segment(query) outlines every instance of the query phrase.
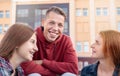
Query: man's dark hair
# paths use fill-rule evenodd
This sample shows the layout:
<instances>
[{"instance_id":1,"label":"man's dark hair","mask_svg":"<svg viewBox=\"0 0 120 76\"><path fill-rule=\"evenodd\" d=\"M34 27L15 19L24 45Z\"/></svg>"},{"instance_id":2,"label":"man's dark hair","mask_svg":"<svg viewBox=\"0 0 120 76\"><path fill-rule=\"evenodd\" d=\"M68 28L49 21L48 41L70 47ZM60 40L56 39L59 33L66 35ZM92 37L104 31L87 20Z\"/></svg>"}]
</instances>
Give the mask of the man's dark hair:
<instances>
[{"instance_id":1,"label":"man's dark hair","mask_svg":"<svg viewBox=\"0 0 120 76\"><path fill-rule=\"evenodd\" d=\"M63 16L66 21L66 15L64 11L62 10L64 9L60 9L62 8L55 6L53 6L46 11L46 16L51 12L53 12Z\"/></svg>"}]
</instances>

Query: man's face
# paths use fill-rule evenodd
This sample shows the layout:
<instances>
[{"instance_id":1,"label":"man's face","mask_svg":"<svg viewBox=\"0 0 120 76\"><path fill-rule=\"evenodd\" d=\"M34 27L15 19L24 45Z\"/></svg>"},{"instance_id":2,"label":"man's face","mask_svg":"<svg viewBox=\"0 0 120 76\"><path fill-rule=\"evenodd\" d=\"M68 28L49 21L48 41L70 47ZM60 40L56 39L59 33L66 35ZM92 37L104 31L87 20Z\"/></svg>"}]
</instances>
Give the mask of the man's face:
<instances>
[{"instance_id":1,"label":"man's face","mask_svg":"<svg viewBox=\"0 0 120 76\"><path fill-rule=\"evenodd\" d=\"M47 41L52 42L56 40L62 33L64 28L64 23L65 19L64 16L58 14L53 12L50 12L46 17L46 18L43 22L42 24L44 28L44 35Z\"/></svg>"}]
</instances>

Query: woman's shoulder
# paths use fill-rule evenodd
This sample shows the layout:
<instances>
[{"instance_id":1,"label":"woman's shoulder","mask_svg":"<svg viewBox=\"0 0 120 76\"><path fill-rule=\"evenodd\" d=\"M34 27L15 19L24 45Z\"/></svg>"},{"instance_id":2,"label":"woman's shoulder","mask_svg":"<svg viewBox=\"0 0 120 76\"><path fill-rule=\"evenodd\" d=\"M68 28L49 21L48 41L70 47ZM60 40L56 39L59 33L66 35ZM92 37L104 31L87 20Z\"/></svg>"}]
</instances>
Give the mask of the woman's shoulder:
<instances>
[{"instance_id":1,"label":"woman's shoulder","mask_svg":"<svg viewBox=\"0 0 120 76\"><path fill-rule=\"evenodd\" d=\"M21 66L18 66L16 69L20 76L24 76L24 72Z\"/></svg>"},{"instance_id":2,"label":"woman's shoulder","mask_svg":"<svg viewBox=\"0 0 120 76\"><path fill-rule=\"evenodd\" d=\"M6 62L4 58L0 57L0 67L3 67Z\"/></svg>"},{"instance_id":3,"label":"woman's shoulder","mask_svg":"<svg viewBox=\"0 0 120 76\"><path fill-rule=\"evenodd\" d=\"M5 58L1 57L0 58L0 67L2 68L11 69L12 67L9 62L9 60L8 62Z\"/></svg>"},{"instance_id":4,"label":"woman's shoulder","mask_svg":"<svg viewBox=\"0 0 120 76\"><path fill-rule=\"evenodd\" d=\"M84 71L89 71L95 68L96 64L95 62L95 64L91 64L87 66L86 66L81 70Z\"/></svg>"},{"instance_id":5,"label":"woman's shoulder","mask_svg":"<svg viewBox=\"0 0 120 76\"><path fill-rule=\"evenodd\" d=\"M10 76L10 74L9 74L11 69L9 68L10 66L6 60L4 58L0 57L0 76Z\"/></svg>"},{"instance_id":6,"label":"woman's shoulder","mask_svg":"<svg viewBox=\"0 0 120 76\"><path fill-rule=\"evenodd\" d=\"M99 62L95 62L97 63L91 64L89 65L84 67L81 71L82 76L84 74L89 74L93 72L95 73L97 70L97 69Z\"/></svg>"}]
</instances>

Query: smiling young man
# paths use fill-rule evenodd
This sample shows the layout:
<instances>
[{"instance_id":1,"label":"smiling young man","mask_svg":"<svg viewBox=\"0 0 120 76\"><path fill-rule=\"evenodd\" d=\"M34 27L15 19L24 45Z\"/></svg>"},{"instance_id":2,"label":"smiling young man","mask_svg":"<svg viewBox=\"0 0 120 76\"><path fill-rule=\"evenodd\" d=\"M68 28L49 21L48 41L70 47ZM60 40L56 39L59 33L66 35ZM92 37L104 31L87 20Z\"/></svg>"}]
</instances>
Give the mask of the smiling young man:
<instances>
[{"instance_id":1,"label":"smiling young man","mask_svg":"<svg viewBox=\"0 0 120 76\"><path fill-rule=\"evenodd\" d=\"M50 8L49 8L46 13L46 16L43 22L42 21L42 26L37 28L36 30L37 34L37 39L38 53L37 51L34 55L34 61L26 63L25 62L22 66L25 71L25 74L28 75L32 73L38 73L43 76L54 76L63 75L63 76L67 75L72 76L76 76L78 73L78 60L70 38L69 36L63 34L64 24L66 17L66 16L62 9L58 7L54 6Z\"/></svg>"}]
</instances>

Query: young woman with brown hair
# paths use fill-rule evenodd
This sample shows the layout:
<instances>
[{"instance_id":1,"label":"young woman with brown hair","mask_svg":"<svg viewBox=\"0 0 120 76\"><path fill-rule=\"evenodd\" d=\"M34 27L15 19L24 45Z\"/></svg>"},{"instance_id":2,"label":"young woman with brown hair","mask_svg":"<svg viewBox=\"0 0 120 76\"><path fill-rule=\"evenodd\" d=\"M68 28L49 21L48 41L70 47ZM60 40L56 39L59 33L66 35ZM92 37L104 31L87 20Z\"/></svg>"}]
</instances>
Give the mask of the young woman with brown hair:
<instances>
[{"instance_id":1,"label":"young woman with brown hair","mask_svg":"<svg viewBox=\"0 0 120 76\"><path fill-rule=\"evenodd\" d=\"M19 65L23 62L27 61L31 61L34 53L35 52L38 50L36 44L36 36L34 30L32 28L25 24L19 23L15 23L17 24L13 24L8 30L5 34L0 43L0 76L24 76L24 73L22 69Z\"/></svg>"}]
</instances>

